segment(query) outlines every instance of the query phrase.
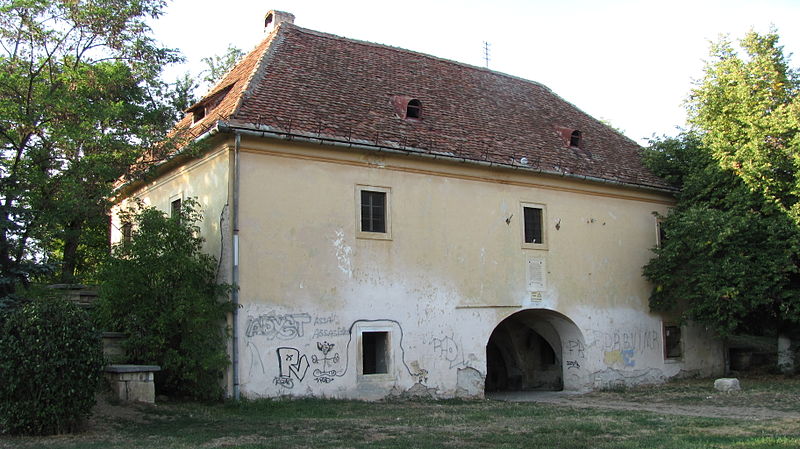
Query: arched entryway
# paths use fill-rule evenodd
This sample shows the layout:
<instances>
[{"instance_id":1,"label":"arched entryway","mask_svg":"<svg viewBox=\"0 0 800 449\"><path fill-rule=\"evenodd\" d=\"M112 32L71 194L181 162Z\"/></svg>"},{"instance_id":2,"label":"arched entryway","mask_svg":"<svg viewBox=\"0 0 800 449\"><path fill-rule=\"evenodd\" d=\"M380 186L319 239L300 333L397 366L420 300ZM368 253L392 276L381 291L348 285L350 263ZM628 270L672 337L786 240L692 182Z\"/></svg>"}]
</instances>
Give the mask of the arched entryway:
<instances>
[{"instance_id":1,"label":"arched entryway","mask_svg":"<svg viewBox=\"0 0 800 449\"><path fill-rule=\"evenodd\" d=\"M564 368L564 348L572 346L575 341L582 343L582 336L576 325L564 315L549 310L532 309L518 312L501 321L492 332L486 347L487 373L485 383L485 392L506 391L556 391L565 389ZM572 389L567 381L566 389Z\"/></svg>"}]
</instances>

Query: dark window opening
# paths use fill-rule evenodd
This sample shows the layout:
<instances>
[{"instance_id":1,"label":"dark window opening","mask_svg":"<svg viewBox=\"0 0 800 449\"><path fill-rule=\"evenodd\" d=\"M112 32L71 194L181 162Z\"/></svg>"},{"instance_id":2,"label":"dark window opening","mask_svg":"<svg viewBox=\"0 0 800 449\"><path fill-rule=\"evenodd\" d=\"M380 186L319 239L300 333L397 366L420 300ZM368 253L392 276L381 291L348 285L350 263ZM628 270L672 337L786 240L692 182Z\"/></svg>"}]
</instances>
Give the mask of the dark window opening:
<instances>
[{"instance_id":1,"label":"dark window opening","mask_svg":"<svg viewBox=\"0 0 800 449\"><path fill-rule=\"evenodd\" d=\"M176 199L171 202L171 211L170 209L171 214L170 217L175 219L180 220L181 204L181 199Z\"/></svg>"},{"instance_id":2,"label":"dark window opening","mask_svg":"<svg viewBox=\"0 0 800 449\"><path fill-rule=\"evenodd\" d=\"M384 374L388 373L388 332L362 332L362 372L364 375L371 374Z\"/></svg>"},{"instance_id":3,"label":"dark window opening","mask_svg":"<svg viewBox=\"0 0 800 449\"><path fill-rule=\"evenodd\" d=\"M543 237L542 208L524 207L524 243L532 243L539 244L543 243Z\"/></svg>"},{"instance_id":4,"label":"dark window opening","mask_svg":"<svg viewBox=\"0 0 800 449\"><path fill-rule=\"evenodd\" d=\"M130 223L123 223L121 228L122 236L122 241L125 242L130 242L132 238L132 224Z\"/></svg>"},{"instance_id":5,"label":"dark window opening","mask_svg":"<svg viewBox=\"0 0 800 449\"><path fill-rule=\"evenodd\" d=\"M657 245L660 249L666 241L666 235L662 221L658 221L657 224L657 234L658 232L657 239L658 237Z\"/></svg>"},{"instance_id":6,"label":"dark window opening","mask_svg":"<svg viewBox=\"0 0 800 449\"><path fill-rule=\"evenodd\" d=\"M570 146L573 147L580 147L581 143L582 135L580 131L576 130L571 133L570 140Z\"/></svg>"},{"instance_id":7,"label":"dark window opening","mask_svg":"<svg viewBox=\"0 0 800 449\"><path fill-rule=\"evenodd\" d=\"M678 358L682 357L681 344L681 331L679 326L667 325L664 329L665 356L667 359Z\"/></svg>"},{"instance_id":8,"label":"dark window opening","mask_svg":"<svg viewBox=\"0 0 800 449\"><path fill-rule=\"evenodd\" d=\"M203 119L205 117L206 113L206 108L201 106L193 110L192 111L192 116L193 124L197 123Z\"/></svg>"},{"instance_id":9,"label":"dark window opening","mask_svg":"<svg viewBox=\"0 0 800 449\"><path fill-rule=\"evenodd\" d=\"M421 119L421 104L419 100L413 99L408 102L407 109L406 118L410 118Z\"/></svg>"},{"instance_id":10,"label":"dark window opening","mask_svg":"<svg viewBox=\"0 0 800 449\"><path fill-rule=\"evenodd\" d=\"M365 232L386 233L386 193L365 190L361 190L361 231Z\"/></svg>"}]
</instances>

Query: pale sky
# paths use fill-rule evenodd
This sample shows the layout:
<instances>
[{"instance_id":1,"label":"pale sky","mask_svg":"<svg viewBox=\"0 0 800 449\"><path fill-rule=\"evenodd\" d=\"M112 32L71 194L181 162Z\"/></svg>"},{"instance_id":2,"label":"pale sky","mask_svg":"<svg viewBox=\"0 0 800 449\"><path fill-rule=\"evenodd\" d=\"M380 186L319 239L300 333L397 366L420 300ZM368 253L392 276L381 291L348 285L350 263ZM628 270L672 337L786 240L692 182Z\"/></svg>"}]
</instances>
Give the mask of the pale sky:
<instances>
[{"instance_id":1,"label":"pale sky","mask_svg":"<svg viewBox=\"0 0 800 449\"><path fill-rule=\"evenodd\" d=\"M752 28L763 33L776 26L786 53L800 53L800 0L678 0L662 1L632 0L496 0L492 1L416 0L394 1L366 0L173 0L166 9L166 14L153 24L155 36L163 45L179 49L187 59L187 65L167 68L166 77L170 80L187 70L195 74L203 68L200 58L222 54L230 43L247 52L263 39L263 16L272 9L294 13L297 26L333 34L407 49L477 66L484 66L483 41L490 42L489 69L541 83L597 119L603 119L643 145L651 135L673 134L685 121L683 102L692 86L692 80L700 78L711 40L716 40L720 34L728 34L736 40ZM797 68L799 63L793 58L790 65Z\"/></svg>"}]
</instances>

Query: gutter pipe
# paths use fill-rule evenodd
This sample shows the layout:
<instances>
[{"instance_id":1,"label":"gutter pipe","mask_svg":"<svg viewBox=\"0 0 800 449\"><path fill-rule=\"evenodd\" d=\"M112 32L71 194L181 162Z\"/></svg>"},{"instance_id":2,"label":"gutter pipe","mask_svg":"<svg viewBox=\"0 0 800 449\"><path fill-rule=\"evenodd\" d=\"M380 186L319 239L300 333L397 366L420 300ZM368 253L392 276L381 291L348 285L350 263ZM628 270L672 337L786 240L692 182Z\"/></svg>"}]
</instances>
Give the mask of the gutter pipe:
<instances>
[{"instance_id":1,"label":"gutter pipe","mask_svg":"<svg viewBox=\"0 0 800 449\"><path fill-rule=\"evenodd\" d=\"M233 236L232 267L231 280L233 288L231 295L231 300L233 305L232 320L232 357L233 397L235 401L240 401L239 357L239 281L239 210L240 152L241 136L239 132L235 132L234 157L233 163L232 186L232 218Z\"/></svg>"},{"instance_id":2,"label":"gutter pipe","mask_svg":"<svg viewBox=\"0 0 800 449\"><path fill-rule=\"evenodd\" d=\"M518 165L476 160L445 154L412 149L399 149L373 144L338 140L322 137L314 137L288 132L278 131L261 126L256 128L242 125L232 125L219 121L214 130L218 132L233 132L239 135L244 135L320 144L344 148L359 149L393 154L410 155L423 158L447 160L472 165L487 167L512 169L553 176L589 181L597 183L631 187L663 193L675 194L679 189L674 189L635 183L611 180L585 175L579 175L563 172L547 170Z\"/></svg>"}]
</instances>

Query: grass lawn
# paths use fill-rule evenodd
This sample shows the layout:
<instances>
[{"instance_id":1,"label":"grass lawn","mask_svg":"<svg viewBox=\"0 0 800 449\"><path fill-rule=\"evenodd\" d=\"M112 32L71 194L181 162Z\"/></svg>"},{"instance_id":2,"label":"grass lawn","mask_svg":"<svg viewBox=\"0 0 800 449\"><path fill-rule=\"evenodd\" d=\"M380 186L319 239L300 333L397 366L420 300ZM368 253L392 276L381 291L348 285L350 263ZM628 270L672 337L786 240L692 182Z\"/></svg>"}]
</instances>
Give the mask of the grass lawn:
<instances>
[{"instance_id":1,"label":"grass lawn","mask_svg":"<svg viewBox=\"0 0 800 449\"><path fill-rule=\"evenodd\" d=\"M663 386L612 392L591 393L587 398L594 402L613 401L633 404L629 410L611 410L536 403L510 403L487 400L479 401L367 402L311 399L248 402L205 405L186 403L168 403L155 406L124 406L104 405L83 434L48 437L0 437L0 447L5 448L272 448L483 448L725 448L800 448L800 405L797 400L800 380L757 379L743 382L744 392L720 397L710 386L711 381L680 381ZM636 403L651 403L658 400L683 407L711 403L716 407L775 407L785 412L798 411L797 418L753 419L732 419L725 417L695 417L636 410ZM580 395L570 400L581 402Z\"/></svg>"}]
</instances>

